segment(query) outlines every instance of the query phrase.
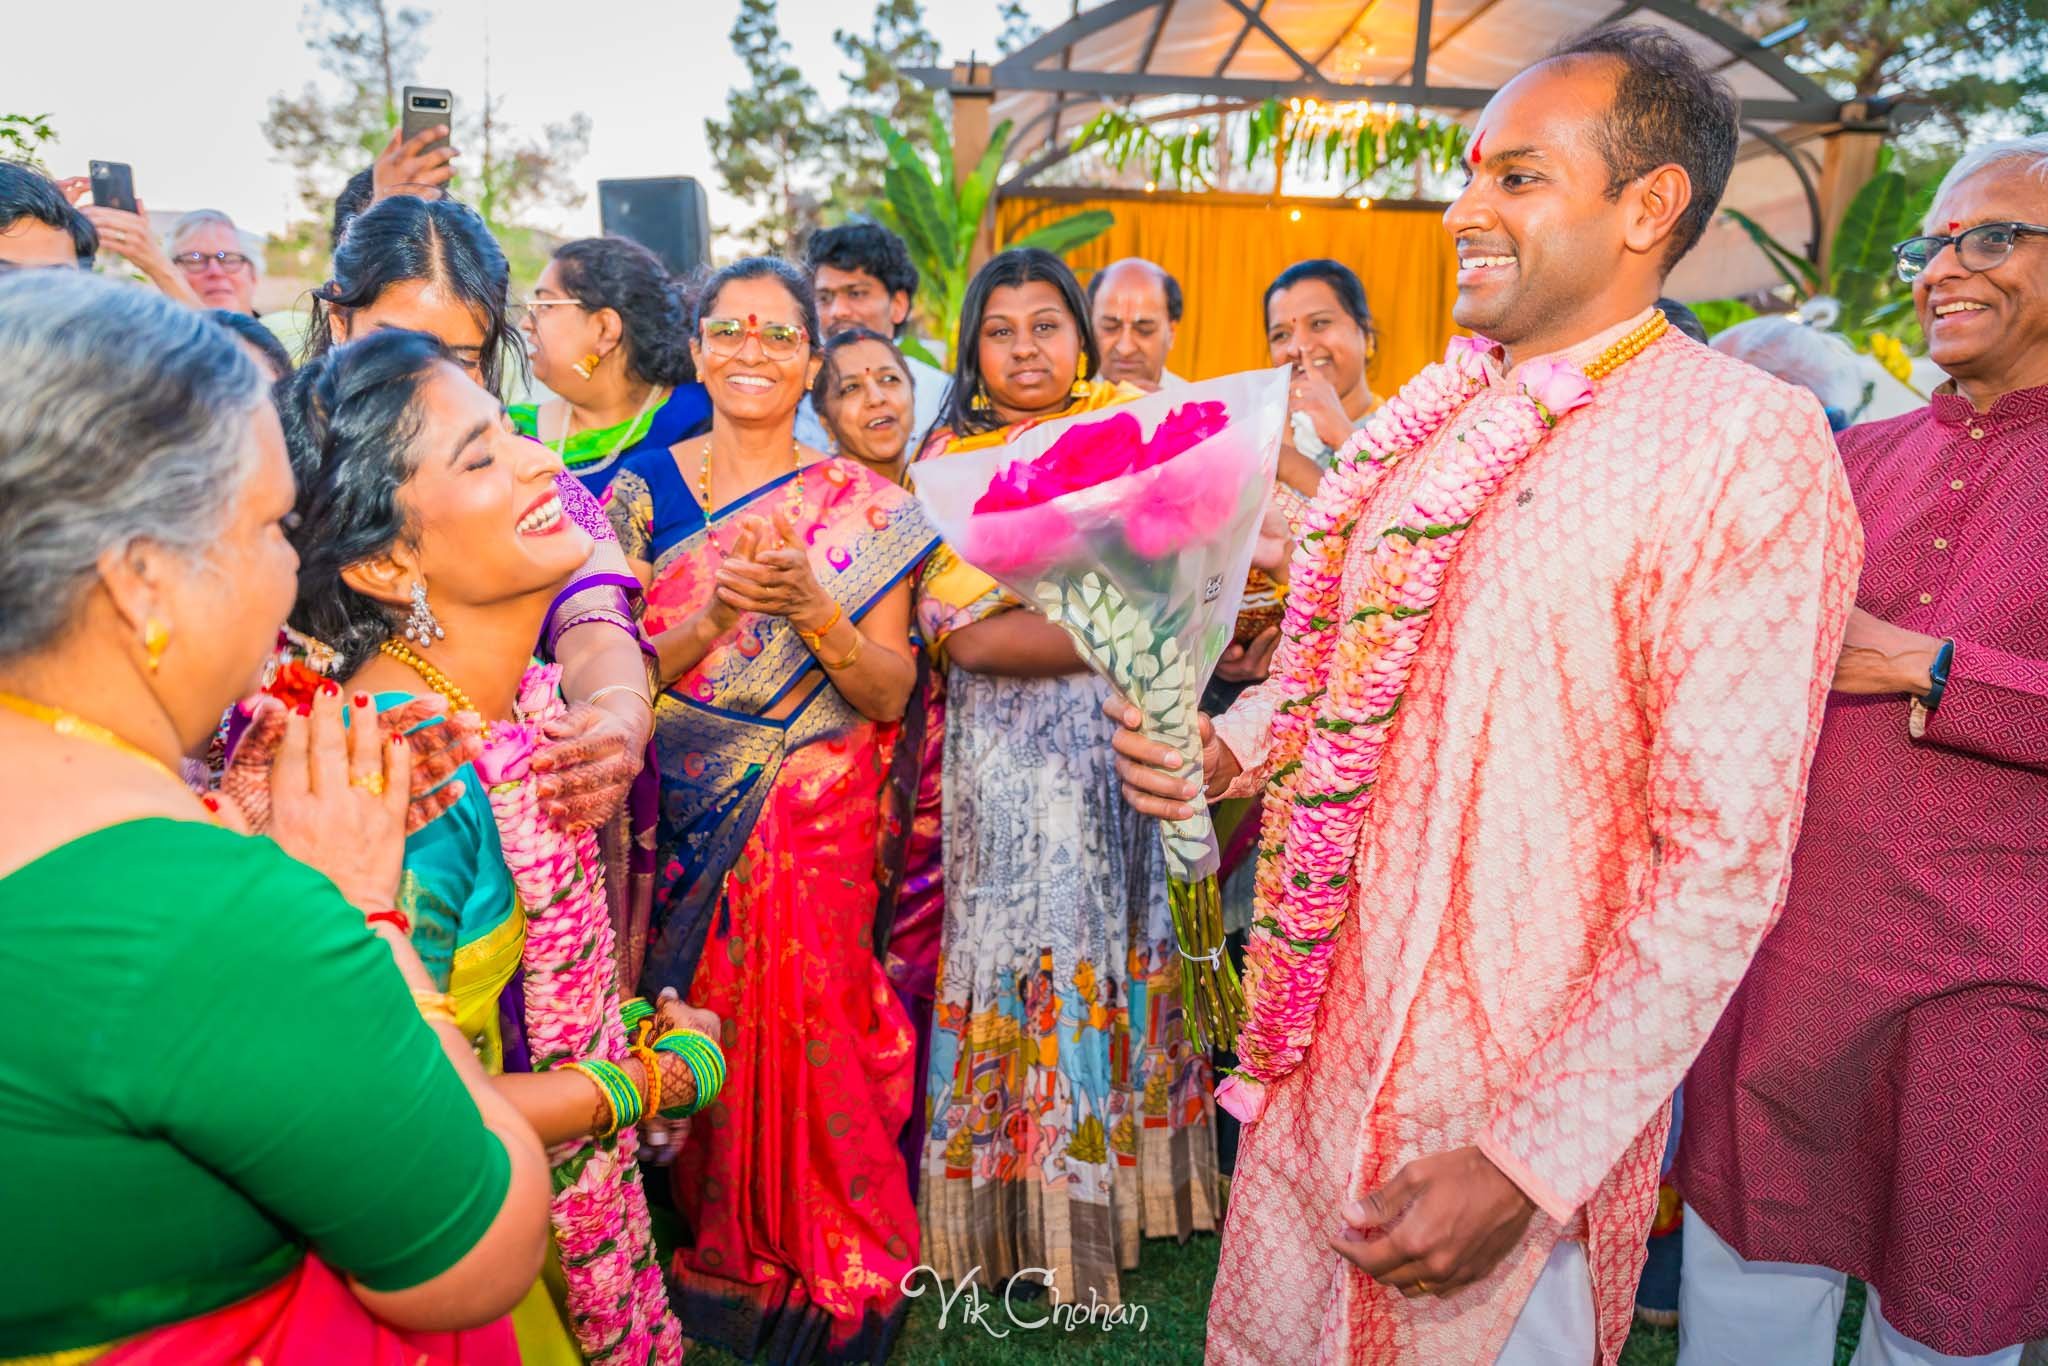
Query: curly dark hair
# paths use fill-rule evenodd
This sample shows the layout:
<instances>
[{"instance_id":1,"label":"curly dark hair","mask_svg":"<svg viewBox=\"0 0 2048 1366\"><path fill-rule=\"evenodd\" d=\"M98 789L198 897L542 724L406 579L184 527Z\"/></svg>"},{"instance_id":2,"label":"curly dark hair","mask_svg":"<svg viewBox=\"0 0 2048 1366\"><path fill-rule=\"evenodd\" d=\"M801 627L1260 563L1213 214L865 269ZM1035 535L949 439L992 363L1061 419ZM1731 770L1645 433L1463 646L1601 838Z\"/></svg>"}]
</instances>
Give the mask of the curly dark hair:
<instances>
[{"instance_id":1,"label":"curly dark hair","mask_svg":"<svg viewBox=\"0 0 2048 1366\"><path fill-rule=\"evenodd\" d=\"M360 668L393 630L392 609L345 584L341 571L415 536L397 496L416 469L420 392L437 365L455 363L437 338L390 328L334 348L311 360L278 389L276 400L297 485L296 522L288 536L300 557L298 591L289 619L292 627L337 649L346 674Z\"/></svg>"},{"instance_id":2,"label":"curly dark hair","mask_svg":"<svg viewBox=\"0 0 2048 1366\"><path fill-rule=\"evenodd\" d=\"M900 237L872 220L856 218L847 222L812 234L805 248L805 267L814 274L820 265L846 271L864 271L880 282L887 293L906 292L913 304L921 277ZM904 325L899 324L895 331L900 335Z\"/></svg>"},{"instance_id":3,"label":"curly dark hair","mask_svg":"<svg viewBox=\"0 0 2048 1366\"><path fill-rule=\"evenodd\" d=\"M1739 137L1739 103L1730 85L1703 65L1685 43L1664 29L1641 24L1600 28L1563 43L1551 53L1551 59L1609 59L1620 65L1614 99L1595 137L1609 174L1608 199L1615 200L1630 183L1669 163L1682 167L1691 181L1692 199L1672 232L1664 263L1667 272L1696 244L1712 220L1731 174Z\"/></svg>"},{"instance_id":4,"label":"curly dark hair","mask_svg":"<svg viewBox=\"0 0 2048 1366\"><path fill-rule=\"evenodd\" d=\"M678 386L693 382L696 377L689 350L691 300L685 283L672 277L661 259L642 244L616 235L570 241L554 253L563 288L586 310L611 309L618 313L623 327L628 373L646 384Z\"/></svg>"}]
</instances>

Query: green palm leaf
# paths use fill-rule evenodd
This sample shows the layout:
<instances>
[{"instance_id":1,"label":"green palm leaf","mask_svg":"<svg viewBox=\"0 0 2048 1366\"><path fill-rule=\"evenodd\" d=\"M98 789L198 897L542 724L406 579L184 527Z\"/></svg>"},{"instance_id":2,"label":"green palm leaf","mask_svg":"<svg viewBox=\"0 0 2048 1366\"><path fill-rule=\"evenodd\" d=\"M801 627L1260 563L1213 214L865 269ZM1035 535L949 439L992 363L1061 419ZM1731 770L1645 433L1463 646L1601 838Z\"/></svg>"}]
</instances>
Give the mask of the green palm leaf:
<instances>
[{"instance_id":1,"label":"green palm leaf","mask_svg":"<svg viewBox=\"0 0 2048 1366\"><path fill-rule=\"evenodd\" d=\"M1114 216L1109 210L1093 209L1081 212L1042 226L1010 243L1014 247L1039 247L1058 255L1062 255L1100 236L1114 224Z\"/></svg>"},{"instance_id":2,"label":"green palm leaf","mask_svg":"<svg viewBox=\"0 0 2048 1366\"><path fill-rule=\"evenodd\" d=\"M1778 241L1754 219L1736 209L1723 209L1724 214L1739 225L1763 253L1777 271L1796 292L1807 294L1818 291L1823 283L1819 268Z\"/></svg>"}]
</instances>

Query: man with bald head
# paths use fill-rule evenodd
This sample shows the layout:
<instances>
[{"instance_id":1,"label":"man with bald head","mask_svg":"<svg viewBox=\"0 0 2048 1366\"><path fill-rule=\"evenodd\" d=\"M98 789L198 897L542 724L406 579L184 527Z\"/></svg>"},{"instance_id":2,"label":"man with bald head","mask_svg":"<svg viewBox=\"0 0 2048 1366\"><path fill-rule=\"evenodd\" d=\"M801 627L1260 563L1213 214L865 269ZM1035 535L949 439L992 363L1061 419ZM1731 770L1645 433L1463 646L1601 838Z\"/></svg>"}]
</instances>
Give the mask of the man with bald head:
<instances>
[{"instance_id":1,"label":"man with bald head","mask_svg":"<svg viewBox=\"0 0 2048 1366\"><path fill-rule=\"evenodd\" d=\"M2041 1100L2048 1083L2048 601L2048 171L2048 136L1967 152L1940 185L1921 234L1894 248L1932 358L1949 377L1922 410L1845 430L1839 441L1870 544L1814 767L1786 910L1691 1072L1677 1184L1687 1200L1680 1308L1684 1366L1725 1366L1762 1360L1807 1366L1830 1361L1848 1273L1868 1282L1860 1362L2011 1366L2025 1341L2048 1335L2048 1149L2041 1137Z\"/></svg>"},{"instance_id":2,"label":"man with bald head","mask_svg":"<svg viewBox=\"0 0 2048 1366\"><path fill-rule=\"evenodd\" d=\"M1165 369L1184 306L1179 282L1156 263L1140 258L1123 258L1095 273L1087 286L1092 326L1102 363L1101 379L1131 384L1149 394L1176 380Z\"/></svg>"},{"instance_id":3,"label":"man with bald head","mask_svg":"<svg viewBox=\"0 0 2048 1366\"><path fill-rule=\"evenodd\" d=\"M1612 1364L1628 1332L1675 1088L1732 994L1784 896L1803 787L1861 562L1855 507L1821 407L1813 396L1682 336L1655 307L1666 276L1710 222L1736 156L1735 95L1668 31L1637 26L1589 34L1504 85L1475 122L1464 190L1443 216L1460 258L1454 319L1475 334L1383 405L1327 474L1306 514L1273 674L1204 727L1200 775L1136 730L1137 711L1118 706L1118 771L1128 799L1147 814L1181 819L1194 795L1265 797L1258 915L1247 939L1247 1021L1217 1102L1245 1123L1206 1336L1211 1361L1534 1366Z\"/></svg>"}]
</instances>

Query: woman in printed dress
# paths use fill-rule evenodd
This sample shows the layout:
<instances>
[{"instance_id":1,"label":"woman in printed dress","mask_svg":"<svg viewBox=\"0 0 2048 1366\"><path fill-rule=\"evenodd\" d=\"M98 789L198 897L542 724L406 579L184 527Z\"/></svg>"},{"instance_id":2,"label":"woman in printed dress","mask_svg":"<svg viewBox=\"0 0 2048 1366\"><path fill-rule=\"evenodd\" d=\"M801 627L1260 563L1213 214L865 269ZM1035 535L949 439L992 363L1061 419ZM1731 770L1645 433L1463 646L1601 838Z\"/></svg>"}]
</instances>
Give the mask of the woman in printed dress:
<instances>
[{"instance_id":1,"label":"woman in printed dress","mask_svg":"<svg viewBox=\"0 0 2048 1366\"><path fill-rule=\"evenodd\" d=\"M947 659L943 801L945 902L930 1073L921 1214L926 1261L953 1281L976 1271L985 1289L1027 1268L1050 1268L1061 1298L1120 1302L1119 1270L1136 1266L1141 1236L1181 1237L1214 1227L1217 1209L1212 1073L1186 1039L1160 841L1155 828L1118 803L1102 710L1109 685L1085 669L1060 631L1005 596L1006 610L953 634ZM925 446L925 460L1005 443L1030 427L1141 397L1137 390L1089 379L1097 361L1081 287L1057 256L1020 248L996 255L969 285L944 424Z\"/></svg>"}]
</instances>

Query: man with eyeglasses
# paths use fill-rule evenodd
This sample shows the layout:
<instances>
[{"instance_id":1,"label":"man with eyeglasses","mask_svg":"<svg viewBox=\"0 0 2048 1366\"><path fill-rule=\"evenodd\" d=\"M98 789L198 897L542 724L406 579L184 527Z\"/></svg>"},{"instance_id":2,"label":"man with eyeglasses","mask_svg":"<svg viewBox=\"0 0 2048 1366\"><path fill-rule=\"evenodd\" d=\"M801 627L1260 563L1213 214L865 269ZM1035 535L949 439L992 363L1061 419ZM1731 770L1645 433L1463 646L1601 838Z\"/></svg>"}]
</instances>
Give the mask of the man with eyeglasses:
<instances>
[{"instance_id":1,"label":"man with eyeglasses","mask_svg":"<svg viewBox=\"0 0 2048 1366\"><path fill-rule=\"evenodd\" d=\"M16 162L0 160L0 274L23 269L54 268L91 268L98 248L98 236L92 224L73 206L60 186L33 168Z\"/></svg>"},{"instance_id":2,"label":"man with eyeglasses","mask_svg":"<svg viewBox=\"0 0 2048 1366\"><path fill-rule=\"evenodd\" d=\"M1940 185L1924 234L1894 248L1933 359L1950 377L1921 411L1847 430L1839 442L1867 536L1867 559L1814 764L1786 907L1690 1073L1677 1183L1688 1201L1681 1296L1681 1364L1832 1362L1846 1271L1870 1283L1860 1361L2017 1363L2023 1342L2048 1335L2048 1152L2040 1127L2048 1076L2048 166L2048 136L1986 146L1963 157Z\"/></svg>"}]
</instances>

